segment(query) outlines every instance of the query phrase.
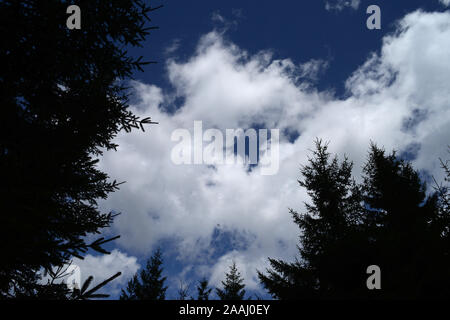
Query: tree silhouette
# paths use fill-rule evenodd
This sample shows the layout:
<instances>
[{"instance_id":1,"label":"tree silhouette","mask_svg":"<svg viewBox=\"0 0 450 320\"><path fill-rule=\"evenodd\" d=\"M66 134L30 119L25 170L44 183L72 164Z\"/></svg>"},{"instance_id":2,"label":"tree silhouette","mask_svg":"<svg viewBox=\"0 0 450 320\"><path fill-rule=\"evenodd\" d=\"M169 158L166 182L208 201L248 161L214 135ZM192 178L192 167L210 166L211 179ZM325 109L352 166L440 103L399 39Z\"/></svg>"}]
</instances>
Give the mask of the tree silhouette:
<instances>
[{"instance_id":1,"label":"tree silhouette","mask_svg":"<svg viewBox=\"0 0 450 320\"><path fill-rule=\"evenodd\" d=\"M434 187L439 196L439 200L441 201L441 207L440 205L441 213L441 217L443 218L450 215L450 188L448 184L450 181L450 166L449 162L450 160L446 160L440 159L441 167L444 171L445 174L444 183L438 183L433 177L435 185ZM442 223L446 225L450 225L450 220L447 220L447 223ZM448 148L448 152L450 155L450 145ZM448 233L448 229L446 232Z\"/></svg>"},{"instance_id":2,"label":"tree silhouette","mask_svg":"<svg viewBox=\"0 0 450 320\"><path fill-rule=\"evenodd\" d=\"M298 181L301 187L306 188L312 203L305 203L306 213L300 214L292 209L290 211L294 221L302 231L299 249L301 259L291 263L274 259L269 259L272 269L268 271L268 275L258 272L262 284L275 298L286 299L308 298L323 296L334 296L337 287L346 284L342 283L350 278L344 276L356 269L351 264L355 260L346 248L354 246L353 242L358 223L361 219L362 208L359 204L360 198L360 192L351 176L352 164L346 158L340 163L337 157L332 158L328 151L328 145L317 139L313 158L309 158L309 164L300 168L303 179ZM346 266L341 268L336 262L348 258ZM351 282L357 281L354 277L359 273L355 273Z\"/></svg>"},{"instance_id":3,"label":"tree silhouette","mask_svg":"<svg viewBox=\"0 0 450 320\"><path fill-rule=\"evenodd\" d=\"M88 288L94 279L93 275L88 277L83 284L80 289L75 288L73 291L72 289L69 299L76 300L86 300L96 298L106 298L110 296L109 294L97 293L95 292L110 282L121 275L121 272L117 272L116 274L107 279L103 281L99 284L88 290Z\"/></svg>"},{"instance_id":4,"label":"tree silhouette","mask_svg":"<svg viewBox=\"0 0 450 320\"><path fill-rule=\"evenodd\" d=\"M146 268L141 270L140 273L136 273L133 278L129 281L125 290L122 290L120 298L122 300L165 300L165 293L167 289L164 285L167 277L162 277L163 268L162 267L163 261L161 251L159 248L147 262Z\"/></svg>"},{"instance_id":5,"label":"tree silhouette","mask_svg":"<svg viewBox=\"0 0 450 320\"><path fill-rule=\"evenodd\" d=\"M448 213L443 215L438 193L427 194L426 184L420 178L418 172L413 169L410 163L398 157L394 151L390 154L372 144L368 160L363 170L364 176L362 187L367 216L371 218L370 223L366 223L370 228L370 235L374 238L372 249L372 259L383 271L383 296L409 298L443 296L448 296L450 280L448 251L449 247L448 237L449 219Z\"/></svg>"},{"instance_id":6,"label":"tree silhouette","mask_svg":"<svg viewBox=\"0 0 450 320\"><path fill-rule=\"evenodd\" d=\"M144 129L144 124L151 122L150 118L140 119L128 109L127 91L123 81L131 76L134 70L141 70L145 62L128 54L127 47L140 45L153 27L146 27L152 9L142 1L126 0L112 3L107 0L78 0L82 13L82 30L68 30L66 23L68 2L59 0L39 1L0 1L0 34L2 41L0 56L2 63L0 70L0 174L2 181L0 188L0 247L2 254L0 265L0 297L14 297L16 291L31 294L39 291L39 285L29 275L42 268L50 270L54 266L65 265L73 256L80 257L90 248L105 253L100 245L109 240L86 243L86 235L96 233L111 224L114 214L99 212L96 199L104 198L120 186L97 167L98 159L104 151L118 147L111 141L121 130Z\"/></svg>"},{"instance_id":7,"label":"tree silhouette","mask_svg":"<svg viewBox=\"0 0 450 320\"><path fill-rule=\"evenodd\" d=\"M185 300L188 298L189 294L189 283L185 283L182 279L179 282L178 295L177 299L180 300Z\"/></svg>"},{"instance_id":8,"label":"tree silhouette","mask_svg":"<svg viewBox=\"0 0 450 320\"><path fill-rule=\"evenodd\" d=\"M244 287L245 289L245 284L243 284L243 279L240 274L234 261L230 267L230 272L225 274L226 278L225 281L222 281L223 289L217 288L216 293L221 300L243 300L245 293Z\"/></svg>"},{"instance_id":9,"label":"tree silhouette","mask_svg":"<svg viewBox=\"0 0 450 320\"><path fill-rule=\"evenodd\" d=\"M449 278L448 212L444 214L438 193L426 195L426 185L408 162L398 158L395 152L389 154L372 143L367 162L363 169L363 182L358 185L351 177L352 165L346 158L340 164L335 156L332 160L326 146L319 140L309 164L300 169L303 179L299 181L300 186L306 188L312 202L305 204L306 212L301 214L291 210L294 221L301 230L299 250L300 256L294 263L269 258L271 267L266 274L258 272L261 283L273 297L281 299L320 298L401 297L426 297L447 295ZM383 290L369 291L365 284L367 267L374 264L382 268Z\"/></svg>"},{"instance_id":10,"label":"tree silhouette","mask_svg":"<svg viewBox=\"0 0 450 320\"><path fill-rule=\"evenodd\" d=\"M208 281L206 278L202 278L204 279L200 280L197 286L197 300L204 301L209 300L209 295L211 294L212 288L209 288L208 285Z\"/></svg>"}]
</instances>

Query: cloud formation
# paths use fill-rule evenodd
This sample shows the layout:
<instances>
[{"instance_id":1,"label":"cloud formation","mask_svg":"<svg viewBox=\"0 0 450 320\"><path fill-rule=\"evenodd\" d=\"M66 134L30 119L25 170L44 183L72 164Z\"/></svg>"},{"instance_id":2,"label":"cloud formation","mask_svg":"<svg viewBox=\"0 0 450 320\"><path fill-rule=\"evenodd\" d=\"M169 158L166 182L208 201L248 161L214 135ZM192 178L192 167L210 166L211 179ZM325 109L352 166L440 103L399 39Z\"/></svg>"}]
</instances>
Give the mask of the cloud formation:
<instances>
[{"instance_id":1,"label":"cloud formation","mask_svg":"<svg viewBox=\"0 0 450 320\"><path fill-rule=\"evenodd\" d=\"M300 165L305 163L316 137L331 141L330 150L355 161L355 176L359 174L371 140L389 150L414 151L414 166L438 177L442 177L438 157L445 157L450 131L450 13L428 13L417 11L406 16L398 23L396 32L384 38L380 52L373 54L346 82L348 97L340 100L329 93L316 90L311 79L327 63L318 59L297 66L289 59L275 60L269 50L252 55L224 39L222 34L211 32L200 38L195 54L187 61L168 60L166 73L175 91L166 92L156 86L134 82L139 102L131 106L137 115L151 116L160 125L153 126L145 133L136 131L117 136L118 152L106 152L100 163L102 169L119 181L128 182L101 204L104 209L124 212L114 222L114 232L121 234L119 245L133 254L148 254L159 241L171 239L175 244L180 262L195 265L199 275L209 275L213 285L218 285L231 260L236 260L250 290L257 287L256 269L265 270L268 256L292 260L295 256L299 233L288 212L289 207L301 211L308 195L297 184ZM276 176L263 176L241 165L175 165L171 160L171 133L178 128L193 129L194 120L202 120L204 128L250 128L256 126L280 129L280 170ZM233 238L233 250L221 253L214 241L221 233ZM175 102L180 104L175 112L167 112Z\"/></svg>"}]
</instances>

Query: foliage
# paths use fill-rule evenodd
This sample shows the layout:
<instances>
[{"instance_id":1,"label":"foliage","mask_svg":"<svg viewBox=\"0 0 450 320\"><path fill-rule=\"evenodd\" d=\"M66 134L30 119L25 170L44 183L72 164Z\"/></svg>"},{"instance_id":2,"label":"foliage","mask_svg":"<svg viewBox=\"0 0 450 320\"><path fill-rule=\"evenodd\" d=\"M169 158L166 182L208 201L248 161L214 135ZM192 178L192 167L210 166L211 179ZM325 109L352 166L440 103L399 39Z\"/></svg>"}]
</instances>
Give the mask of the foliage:
<instances>
[{"instance_id":1,"label":"foliage","mask_svg":"<svg viewBox=\"0 0 450 320\"><path fill-rule=\"evenodd\" d=\"M101 152L118 147L111 141L121 130L144 129L144 124L152 123L150 118L140 119L129 110L127 92L122 80L130 78L134 70L141 70L146 63L141 58L134 58L127 53L127 47L140 45L153 27L147 27L148 15L153 9L142 1L81 0L77 3L82 11L82 30L68 30L66 23L68 2L59 0L37 1L0 1L0 34L2 41L0 56L2 63L0 70L0 174L2 181L0 188L0 238L2 257L0 264L0 298L31 295L42 291L32 275L42 268L47 270L66 264L73 256L80 257L90 248L106 254L102 246L103 239L87 244L86 235L98 233L112 223L115 214L100 212L96 200L106 198L108 194L118 189L119 183L112 181L97 166Z\"/></svg>"},{"instance_id":2,"label":"foliage","mask_svg":"<svg viewBox=\"0 0 450 320\"><path fill-rule=\"evenodd\" d=\"M162 257L161 250L158 249L148 261L147 260L146 268L141 270L140 273L136 273L128 283L126 289L122 291L120 298L122 300L164 300L167 288L164 284L166 280L166 277L162 277L163 268L162 267L163 262Z\"/></svg>"},{"instance_id":3,"label":"foliage","mask_svg":"<svg viewBox=\"0 0 450 320\"><path fill-rule=\"evenodd\" d=\"M245 284L243 284L243 279L240 274L234 261L230 268L229 273L226 273L225 277L227 278L222 283L223 289L216 288L216 293L221 300L243 300L245 293L244 287L245 289Z\"/></svg>"},{"instance_id":4,"label":"foliage","mask_svg":"<svg viewBox=\"0 0 450 320\"><path fill-rule=\"evenodd\" d=\"M352 178L352 164L345 158L341 163L327 151L328 146L318 139L312 159L300 169L303 179L298 183L307 190L312 202L305 204L306 211L300 214L291 209L292 218L301 231L298 259L294 263L268 258L271 266L266 273L258 272L261 283L273 297L281 299L318 298L359 298L364 297L407 298L448 296L450 281L449 228L448 193L446 188L438 188L439 192L426 194L426 184L421 180L418 172L413 169L410 163L398 157L395 152L389 154L372 143L367 161L363 169L363 179L359 185ZM382 290L369 291L366 286L366 268L371 265L378 265L382 271Z\"/></svg>"},{"instance_id":5,"label":"foliage","mask_svg":"<svg viewBox=\"0 0 450 320\"><path fill-rule=\"evenodd\" d=\"M213 289L208 287L208 281L206 278L202 278L204 279L200 280L197 286L197 300L204 301L209 300L209 297L211 293L212 290Z\"/></svg>"}]
</instances>

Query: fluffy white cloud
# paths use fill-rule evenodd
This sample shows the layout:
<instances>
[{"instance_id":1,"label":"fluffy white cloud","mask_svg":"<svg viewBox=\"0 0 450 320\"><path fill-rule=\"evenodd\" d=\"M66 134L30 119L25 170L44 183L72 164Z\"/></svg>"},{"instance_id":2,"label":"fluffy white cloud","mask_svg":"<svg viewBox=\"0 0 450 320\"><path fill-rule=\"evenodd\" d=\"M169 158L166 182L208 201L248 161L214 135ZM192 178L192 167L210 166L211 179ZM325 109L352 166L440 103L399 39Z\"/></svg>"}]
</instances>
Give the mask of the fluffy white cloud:
<instances>
[{"instance_id":1,"label":"fluffy white cloud","mask_svg":"<svg viewBox=\"0 0 450 320\"><path fill-rule=\"evenodd\" d=\"M100 289L98 293L107 293L113 295L118 295L121 288L125 287L128 281L136 272L141 267L137 262L137 258L123 253L116 249L115 249L108 255L104 255L94 256L89 254L85 256L83 260L78 259L74 259L73 263L79 267L81 275L81 284L90 276L94 277L91 287L105 280L120 271L122 275L110 282L104 289Z\"/></svg>"},{"instance_id":2,"label":"fluffy white cloud","mask_svg":"<svg viewBox=\"0 0 450 320\"><path fill-rule=\"evenodd\" d=\"M326 10L330 11L333 10L337 11L341 11L346 8L351 8L355 10L357 10L358 9L360 4L360 0L334 0L332 1L326 1L325 6ZM442 1L446 1L448 0L444 0Z\"/></svg>"},{"instance_id":3,"label":"fluffy white cloud","mask_svg":"<svg viewBox=\"0 0 450 320\"><path fill-rule=\"evenodd\" d=\"M450 0L439 0L441 4L447 7L448 6L450 6Z\"/></svg>"},{"instance_id":4,"label":"fluffy white cloud","mask_svg":"<svg viewBox=\"0 0 450 320\"><path fill-rule=\"evenodd\" d=\"M264 270L268 256L292 260L296 254L298 231L287 211L289 207L301 210L308 196L297 184L299 164L305 163L316 136L331 141L330 151L348 155L355 163L355 175L359 174L371 140L388 149L408 150L413 146L417 149L416 168L425 169L439 178L438 157L445 157L450 131L450 18L450 13L426 13L418 11L405 16L399 23L397 32L384 38L380 53L376 53L346 81L349 96L340 100L325 92L318 92L306 79L322 67L323 62L314 61L298 66L288 59L274 60L268 51L253 56L223 39L219 33L212 32L202 37L194 55L186 62L168 61L168 76L176 91L166 93L156 86L134 83L141 101L132 107L137 114L148 116L159 122L144 133L136 131L117 136L118 151L105 153L100 166L113 177L127 182L102 205L104 209L124 212L115 220L114 229L122 236L118 243L130 252L147 254L159 240L176 239L180 259L185 262L201 264L200 271L211 275L212 283L217 283L231 258L236 260L250 288L257 287L255 269ZM178 128L192 129L194 120L202 120L204 128L250 128L256 123L269 129L279 128L281 132L299 132L299 137L292 143L284 133L280 138L280 171L274 176L263 176L240 165L175 165L171 160L171 151L175 144L171 139L171 133ZM211 241L214 230L238 231L241 247L211 263L204 255L212 257ZM164 111L165 107L175 101L183 101L181 106L173 115Z\"/></svg>"}]
</instances>

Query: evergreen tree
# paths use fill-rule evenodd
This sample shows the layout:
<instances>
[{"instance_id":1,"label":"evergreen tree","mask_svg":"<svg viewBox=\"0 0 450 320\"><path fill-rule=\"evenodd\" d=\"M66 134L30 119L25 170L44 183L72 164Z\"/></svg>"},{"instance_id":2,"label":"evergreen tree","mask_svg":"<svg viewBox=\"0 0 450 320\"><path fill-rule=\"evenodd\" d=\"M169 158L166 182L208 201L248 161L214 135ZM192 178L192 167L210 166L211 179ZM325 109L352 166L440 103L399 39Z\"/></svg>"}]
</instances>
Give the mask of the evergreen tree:
<instances>
[{"instance_id":1,"label":"evergreen tree","mask_svg":"<svg viewBox=\"0 0 450 320\"><path fill-rule=\"evenodd\" d=\"M179 284L178 293L178 300L185 300L188 298L189 292L189 284L184 282L183 280L180 280Z\"/></svg>"},{"instance_id":2,"label":"evergreen tree","mask_svg":"<svg viewBox=\"0 0 450 320\"><path fill-rule=\"evenodd\" d=\"M197 286L197 300L199 300L204 301L209 300L209 295L211 294L212 288L209 288L208 285L208 281L206 278L202 278L204 279L200 280Z\"/></svg>"},{"instance_id":3,"label":"evergreen tree","mask_svg":"<svg viewBox=\"0 0 450 320\"><path fill-rule=\"evenodd\" d=\"M126 89L123 81L130 77L135 70L141 70L145 62L128 54L126 50L130 47L141 45L149 31L146 25L151 8L143 1L135 0L116 1L102 0L81 0L76 3L81 9L81 30L69 30L66 26L68 1L58 0L35 1L0 0L0 59L2 63L0 71L0 174L2 181L0 188L0 248L2 255L0 262L0 297L14 297L15 293L37 293L39 285L34 279L31 283L29 275L43 268L49 270L54 266L62 266L74 256L81 257L90 248L106 253L99 245L105 241L86 243L86 235L96 233L111 224L114 214L99 212L97 201L117 189L119 183L110 180L106 173L99 170L97 162L103 151L118 147L111 141L122 129L128 131L132 128L143 128L143 124L150 122L150 118L140 119L129 110Z\"/></svg>"},{"instance_id":4,"label":"evergreen tree","mask_svg":"<svg viewBox=\"0 0 450 320\"><path fill-rule=\"evenodd\" d=\"M448 236L450 232L450 188L448 184L450 181L450 163L449 165L450 160L444 160L440 159L441 167L445 173L444 182L438 183L433 177L435 184L434 189L435 189L439 197L440 206L439 207L440 210L439 217L441 220L441 226L448 226L441 231L442 235ZM448 151L450 154L450 146Z\"/></svg>"},{"instance_id":5,"label":"evergreen tree","mask_svg":"<svg viewBox=\"0 0 450 320\"><path fill-rule=\"evenodd\" d=\"M450 227L448 214L442 215L442 204L439 200L439 193L434 193L427 196L426 184L421 180L418 172L414 170L410 163L399 158L394 151L390 154L372 144L368 160L364 168L364 179L362 187L367 215L372 223L367 223L374 241L371 250L373 264L377 264L383 271L383 296L388 297L415 298L420 297L449 296L450 274L448 234L444 232Z\"/></svg>"},{"instance_id":6,"label":"evergreen tree","mask_svg":"<svg viewBox=\"0 0 450 320\"><path fill-rule=\"evenodd\" d=\"M167 288L164 284L167 278L162 276L163 269L162 266L163 263L161 251L159 248L147 262L146 268L141 270L140 273L136 273L132 279L127 284L126 290L122 290L120 298L122 300L164 300Z\"/></svg>"},{"instance_id":7,"label":"evergreen tree","mask_svg":"<svg viewBox=\"0 0 450 320\"><path fill-rule=\"evenodd\" d=\"M273 297L281 299L289 299L306 298L338 295L338 287L348 286L352 283L359 281L357 269L363 256L353 256L358 254L355 241L358 241L357 230L362 218L362 209L359 203L360 199L360 192L351 176L352 163L346 158L340 163L336 157L332 158L328 150L328 145L317 139L313 158L309 158L309 164L300 168L303 179L298 181L301 187L305 187L313 203L305 203L306 212L301 215L290 208L290 212L301 231L299 251L301 259L291 263L269 258L272 269L268 270L268 274L258 273L261 282ZM341 265L344 259L345 266Z\"/></svg>"},{"instance_id":8,"label":"evergreen tree","mask_svg":"<svg viewBox=\"0 0 450 320\"><path fill-rule=\"evenodd\" d=\"M243 284L243 279L240 274L234 261L230 268L229 273L226 273L226 277L225 281L222 281L223 288L221 289L217 288L216 291L217 294L221 300L243 300L245 293L244 287L245 289L245 284Z\"/></svg>"},{"instance_id":9,"label":"evergreen tree","mask_svg":"<svg viewBox=\"0 0 450 320\"><path fill-rule=\"evenodd\" d=\"M446 185L444 186L441 185L438 189L438 193L440 194L441 199L443 203L444 212L448 214L450 214L450 189L448 185L450 181L450 169L449 160L445 161L441 160L441 166L443 170L444 170L446 174L445 179Z\"/></svg>"},{"instance_id":10,"label":"evergreen tree","mask_svg":"<svg viewBox=\"0 0 450 320\"><path fill-rule=\"evenodd\" d=\"M395 152L389 154L372 144L367 162L363 169L363 182L358 186L351 177L351 165L346 158L340 165L335 157L332 161L326 147L318 140L314 157L302 168L301 172L304 179L298 182L306 188L311 199L311 203L306 204L306 214L299 214L291 210L295 223L300 227L301 233L299 250L300 258L293 263L268 258L272 267L265 274L259 272L261 283L275 298L292 299L318 297L352 298L361 297L394 297L399 298L441 296L448 296L450 276L449 251L449 217L444 205L445 198L436 193L426 196L426 186L410 163L398 158ZM366 270L369 265L378 265L382 271L382 290L369 291L366 287Z\"/></svg>"}]
</instances>

